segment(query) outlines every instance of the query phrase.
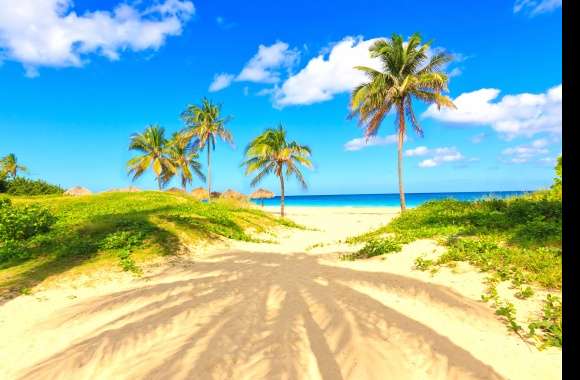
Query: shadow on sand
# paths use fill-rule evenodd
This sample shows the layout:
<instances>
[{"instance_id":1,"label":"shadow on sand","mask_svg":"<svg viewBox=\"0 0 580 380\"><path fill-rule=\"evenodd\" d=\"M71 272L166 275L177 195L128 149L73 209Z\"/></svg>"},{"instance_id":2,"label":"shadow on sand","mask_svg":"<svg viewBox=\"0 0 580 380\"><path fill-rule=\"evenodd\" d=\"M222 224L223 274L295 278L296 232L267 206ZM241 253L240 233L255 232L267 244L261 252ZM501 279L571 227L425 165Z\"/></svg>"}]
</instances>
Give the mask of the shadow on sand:
<instances>
[{"instance_id":1,"label":"shadow on sand","mask_svg":"<svg viewBox=\"0 0 580 380\"><path fill-rule=\"evenodd\" d=\"M68 324L82 324L93 320L87 333L80 334L72 345L28 369L20 378L31 379L57 378L65 374L71 378L108 378L179 379L281 379L408 378L422 371L432 378L467 378L500 379L501 375L467 351L433 329L349 286L354 284L405 297L417 297L467 315L490 316L487 309L447 288L394 274L359 271L330 265L312 255L239 252L228 252L163 275L149 278L149 285L85 301L68 309L52 327L65 329Z\"/></svg>"}]
</instances>

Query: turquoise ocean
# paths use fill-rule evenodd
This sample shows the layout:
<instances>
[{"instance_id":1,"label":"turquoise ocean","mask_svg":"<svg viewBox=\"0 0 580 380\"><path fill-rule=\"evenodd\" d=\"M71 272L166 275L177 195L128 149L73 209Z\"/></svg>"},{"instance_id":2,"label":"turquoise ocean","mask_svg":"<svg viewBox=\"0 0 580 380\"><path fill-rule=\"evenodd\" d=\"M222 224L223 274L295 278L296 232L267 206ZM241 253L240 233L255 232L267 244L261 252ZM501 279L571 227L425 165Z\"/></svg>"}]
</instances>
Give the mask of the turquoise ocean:
<instances>
[{"instance_id":1,"label":"turquoise ocean","mask_svg":"<svg viewBox=\"0 0 580 380\"><path fill-rule=\"evenodd\" d=\"M399 193L391 194L353 194L331 195L291 195L285 197L285 206L314 207L395 207L399 206ZM494 192L451 192L429 193L406 193L407 207L415 207L427 201L439 199L451 198L463 201L467 201L493 197L494 198L505 198L530 193L526 191L498 191ZM264 206L280 206L280 198L277 196L270 199L263 199ZM253 200L254 203L262 205L262 200Z\"/></svg>"}]
</instances>

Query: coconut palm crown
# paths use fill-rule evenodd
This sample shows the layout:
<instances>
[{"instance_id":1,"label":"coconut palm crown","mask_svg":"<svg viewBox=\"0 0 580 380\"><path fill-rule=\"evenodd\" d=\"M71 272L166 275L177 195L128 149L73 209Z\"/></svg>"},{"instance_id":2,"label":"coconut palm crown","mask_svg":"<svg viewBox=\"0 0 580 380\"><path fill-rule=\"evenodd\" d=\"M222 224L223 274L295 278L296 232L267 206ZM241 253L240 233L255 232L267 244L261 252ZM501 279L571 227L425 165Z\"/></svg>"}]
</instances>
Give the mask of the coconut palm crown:
<instances>
[{"instance_id":1,"label":"coconut palm crown","mask_svg":"<svg viewBox=\"0 0 580 380\"><path fill-rule=\"evenodd\" d=\"M223 117L221 114L221 106L213 103L206 98L202 98L201 105L189 105L181 116L186 125L186 128L183 133L187 137L194 140L195 146L199 149L207 148L207 186L209 195L211 200L211 150L215 150L216 139L220 138L233 146L233 137L230 131L225 128L225 124L232 118L229 116Z\"/></svg>"},{"instance_id":2,"label":"coconut palm crown","mask_svg":"<svg viewBox=\"0 0 580 380\"><path fill-rule=\"evenodd\" d=\"M405 44L401 35L393 34L390 40L381 39L376 41L369 49L371 57L378 58L382 65L382 69L378 70L364 66L354 67L367 74L368 80L352 90L350 106L351 112L349 116L358 118L359 124L363 128L366 139L376 135L382 122L390 111L394 110L396 117L396 126L398 138L398 170L401 211L405 210L406 206L402 174L403 142L407 133L407 120L419 136L423 136L423 131L415 115L413 108L413 98L428 104L436 104L438 108L443 107L455 107L452 101L447 96L441 95L448 90L448 75L443 71L451 59L450 55L443 52L436 52L431 54L429 49L431 42L421 44L422 40L419 34L413 34Z\"/></svg>"},{"instance_id":3,"label":"coconut palm crown","mask_svg":"<svg viewBox=\"0 0 580 380\"><path fill-rule=\"evenodd\" d=\"M284 217L284 205L285 185L284 178L294 176L302 186L303 188L307 188L307 184L303 175L300 169L300 165L310 169L313 167L310 159L311 153L309 146L301 145L294 141L286 141L286 131L281 124L276 128L272 128L268 129L251 141L245 150L246 160L241 164L246 166L246 175L257 173L251 182L251 187L255 186L263 180L268 174L275 174L280 179L281 199L281 216Z\"/></svg>"},{"instance_id":4,"label":"coconut palm crown","mask_svg":"<svg viewBox=\"0 0 580 380\"><path fill-rule=\"evenodd\" d=\"M29 170L23 165L19 164L16 155L11 153L0 159L0 177L9 176L13 179L17 177L19 171L22 172L26 172Z\"/></svg>"},{"instance_id":5,"label":"coconut palm crown","mask_svg":"<svg viewBox=\"0 0 580 380\"><path fill-rule=\"evenodd\" d=\"M133 176L133 180L139 178L147 169L151 168L156 176L159 190L161 190L164 184L167 183L169 178L175 173L176 169L167 152L168 148L168 142L164 134L166 130L158 125L149 125L143 133L137 133L132 135L130 139L129 150L135 150L141 154L129 160L127 164L129 174Z\"/></svg>"},{"instance_id":6,"label":"coconut palm crown","mask_svg":"<svg viewBox=\"0 0 580 380\"><path fill-rule=\"evenodd\" d=\"M179 175L182 187L185 192L187 189L187 185L192 183L194 174L203 181L205 181L205 176L201 170L201 165L198 160L199 156L195 146L191 143L187 137L180 133L174 133L169 141L168 140L166 151L169 159L174 166ZM164 181L166 184L172 178L174 173L166 170Z\"/></svg>"}]
</instances>

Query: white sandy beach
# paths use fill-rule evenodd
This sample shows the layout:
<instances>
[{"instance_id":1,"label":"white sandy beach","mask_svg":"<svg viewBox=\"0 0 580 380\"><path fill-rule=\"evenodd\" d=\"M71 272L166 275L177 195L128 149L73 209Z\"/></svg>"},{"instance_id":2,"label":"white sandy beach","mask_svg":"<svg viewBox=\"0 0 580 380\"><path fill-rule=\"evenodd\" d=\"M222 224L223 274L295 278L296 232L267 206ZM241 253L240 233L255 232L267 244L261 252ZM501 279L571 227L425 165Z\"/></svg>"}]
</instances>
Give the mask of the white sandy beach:
<instances>
[{"instance_id":1,"label":"white sandy beach","mask_svg":"<svg viewBox=\"0 0 580 380\"><path fill-rule=\"evenodd\" d=\"M146 270L144 278L134 279L125 273L113 274L114 281L64 284L36 289L34 294L13 299L0 307L0 379L383 379L561 379L562 355L559 349L539 351L509 332L490 307L480 301L485 275L465 265L433 275L412 269L417 256L434 257L443 251L431 240L418 241L405 246L402 252L371 260L344 262L337 260L337 253L357 249L343 243L344 239L387 223L399 212L397 208L331 208L287 207L288 217L310 229L279 231L276 244L229 242L213 247L192 247L196 254L156 265ZM520 312L529 313L531 301L513 300ZM267 211L278 212L278 208L266 207ZM539 291L534 297L543 298Z\"/></svg>"}]
</instances>

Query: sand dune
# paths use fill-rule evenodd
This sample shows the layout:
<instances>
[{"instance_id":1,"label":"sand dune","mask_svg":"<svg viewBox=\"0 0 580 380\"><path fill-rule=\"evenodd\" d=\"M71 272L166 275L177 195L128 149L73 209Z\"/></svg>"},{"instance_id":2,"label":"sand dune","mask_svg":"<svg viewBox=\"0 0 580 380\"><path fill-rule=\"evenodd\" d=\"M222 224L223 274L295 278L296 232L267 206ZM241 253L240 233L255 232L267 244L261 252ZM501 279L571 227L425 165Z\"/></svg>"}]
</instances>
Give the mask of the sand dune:
<instances>
[{"instance_id":1,"label":"sand dune","mask_svg":"<svg viewBox=\"0 0 580 380\"><path fill-rule=\"evenodd\" d=\"M289 208L289 214L295 221L316 228L302 231L283 231L277 244L238 243L222 247L151 270L144 278L76 290L76 299L67 298L72 292L62 289L48 289L40 293L44 302L32 297L19 297L0 307L0 363L0 378L35 379L453 379L553 379L561 377L561 353L556 350L540 352L510 335L488 306L478 301L481 275L473 272L455 276L453 290L444 274L435 278L409 269L414 256L440 249L429 241L416 242L384 261L338 262L335 252L348 249L340 240L386 222L397 213L391 209L311 209Z\"/></svg>"}]
</instances>

